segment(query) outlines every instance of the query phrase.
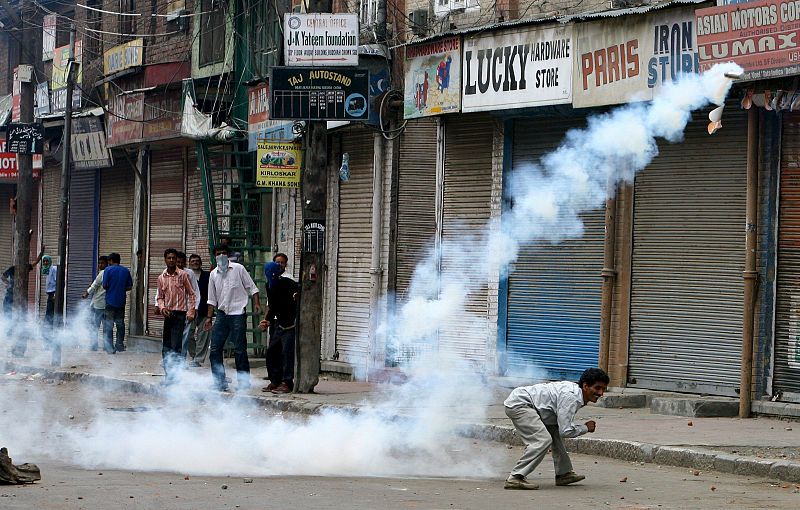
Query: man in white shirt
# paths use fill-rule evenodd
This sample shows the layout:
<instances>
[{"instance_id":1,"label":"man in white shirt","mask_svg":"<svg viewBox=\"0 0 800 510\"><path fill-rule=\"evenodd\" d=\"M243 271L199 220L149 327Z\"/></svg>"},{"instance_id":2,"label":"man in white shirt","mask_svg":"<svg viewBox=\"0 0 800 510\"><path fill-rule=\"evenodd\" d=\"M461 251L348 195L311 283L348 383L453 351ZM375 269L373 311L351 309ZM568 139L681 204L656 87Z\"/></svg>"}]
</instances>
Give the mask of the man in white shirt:
<instances>
[{"instance_id":1,"label":"man in white shirt","mask_svg":"<svg viewBox=\"0 0 800 510\"><path fill-rule=\"evenodd\" d=\"M92 319L91 323L93 327L93 339L90 346L91 350L96 351L98 348L97 333L105 314L106 300L105 296L106 292L102 285L104 270L107 267L108 259L105 255L98 258L98 273L96 278L87 290L81 295L84 300L91 295L92 299L91 303L92 307Z\"/></svg>"},{"instance_id":2,"label":"man in white shirt","mask_svg":"<svg viewBox=\"0 0 800 510\"><path fill-rule=\"evenodd\" d=\"M609 383L609 376L600 368L591 368L584 371L578 383L567 381L545 383L515 388L504 402L505 412L512 422L518 435L526 445L526 449L504 484L504 489L520 489L535 490L540 486L528 481L526 477L541 463L548 450L552 448L557 486L564 486L581 481L586 477L575 473L562 439L576 437L595 430L596 424L592 419L584 424L574 424L574 418L578 410L589 402L596 402L605 392Z\"/></svg>"},{"instance_id":3,"label":"man in white shirt","mask_svg":"<svg viewBox=\"0 0 800 510\"><path fill-rule=\"evenodd\" d=\"M207 330L213 327L211 337L210 360L216 388L221 391L227 391L223 358L223 349L229 334L234 344L235 365L237 372L237 390L245 390L250 388L250 370L246 342L246 307L249 299L252 298L254 311L260 316L261 310L258 288L243 265L229 261L230 248L225 245L218 245L214 251L217 266L210 274L208 290L208 315L203 327Z\"/></svg>"}]
</instances>

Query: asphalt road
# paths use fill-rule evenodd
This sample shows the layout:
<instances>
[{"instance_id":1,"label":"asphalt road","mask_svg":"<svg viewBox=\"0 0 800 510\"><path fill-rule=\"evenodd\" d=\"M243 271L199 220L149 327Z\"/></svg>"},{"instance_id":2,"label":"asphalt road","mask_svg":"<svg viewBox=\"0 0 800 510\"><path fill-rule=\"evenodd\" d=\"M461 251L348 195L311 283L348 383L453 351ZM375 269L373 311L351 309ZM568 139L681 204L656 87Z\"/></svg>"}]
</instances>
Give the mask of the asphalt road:
<instances>
[{"instance_id":1,"label":"asphalt road","mask_svg":"<svg viewBox=\"0 0 800 510\"><path fill-rule=\"evenodd\" d=\"M432 477L440 466L434 462L405 464L406 476L356 476L344 469L335 476L310 476L302 473L314 469L314 457L290 447L309 464L295 476L265 476L270 466L240 465L236 476L198 475L200 471L225 472L220 467L196 465L216 457L191 456L190 448L177 450L172 456L186 458L182 469L144 470L140 467L150 465L130 453L143 450L148 458L171 445L169 439L156 445L129 444L150 436L129 434L125 429L128 418L163 412L171 404L153 396L86 391L74 383L59 384L7 375L0 377L0 445L7 446L15 463L36 462L42 471L43 481L27 486L0 486L0 509L214 509L231 508L254 509L523 509L598 508L629 509L800 508L800 486L716 473L632 463L578 455L572 457L577 471L588 476L586 481L571 487L554 487L552 466L548 460L532 478L543 486L537 491L505 491L501 484L506 472L521 453L521 448L457 438L443 444L454 463L466 466L468 461L482 468L481 475L462 477ZM98 457L87 463L85 446L73 439L69 430L91 430L92 424L111 418L118 428L117 444L109 443L109 451L125 444L128 457L110 456L111 462ZM221 453L235 448L225 437L206 437L201 449ZM25 427L29 434L12 433L15 427ZM359 437L345 438L357 449ZM425 476L413 477L414 468L425 472ZM279 417L265 415L254 419L274 420ZM338 436L326 438L333 443L345 439ZM130 457L131 469L123 467ZM131 427L143 425L130 421ZM258 409L247 411L257 415Z\"/></svg>"}]
</instances>

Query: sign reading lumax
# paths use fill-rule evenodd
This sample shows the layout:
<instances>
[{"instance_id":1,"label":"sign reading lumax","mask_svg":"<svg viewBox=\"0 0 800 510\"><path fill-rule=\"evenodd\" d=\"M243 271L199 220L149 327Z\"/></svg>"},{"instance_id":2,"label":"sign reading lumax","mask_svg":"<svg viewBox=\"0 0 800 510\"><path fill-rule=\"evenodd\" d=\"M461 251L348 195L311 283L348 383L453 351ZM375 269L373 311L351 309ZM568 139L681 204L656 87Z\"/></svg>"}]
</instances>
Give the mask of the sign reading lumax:
<instances>
[{"instance_id":1,"label":"sign reading lumax","mask_svg":"<svg viewBox=\"0 0 800 510\"><path fill-rule=\"evenodd\" d=\"M463 57L462 111L468 112L527 107L567 103L571 102L572 82L572 26L555 26L519 29L483 36L464 37Z\"/></svg>"}]
</instances>

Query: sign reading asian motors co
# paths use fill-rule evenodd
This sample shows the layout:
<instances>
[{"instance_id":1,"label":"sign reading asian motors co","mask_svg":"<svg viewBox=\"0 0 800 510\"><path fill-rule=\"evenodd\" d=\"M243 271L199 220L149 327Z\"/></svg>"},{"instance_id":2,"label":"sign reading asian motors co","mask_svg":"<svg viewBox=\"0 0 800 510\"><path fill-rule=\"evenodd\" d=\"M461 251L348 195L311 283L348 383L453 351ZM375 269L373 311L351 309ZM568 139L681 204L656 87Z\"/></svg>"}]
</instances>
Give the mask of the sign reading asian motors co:
<instances>
[{"instance_id":1,"label":"sign reading asian motors co","mask_svg":"<svg viewBox=\"0 0 800 510\"><path fill-rule=\"evenodd\" d=\"M742 80L758 80L800 74L800 1L761 0L745 3L698 9L696 13L697 40L700 54L700 67L703 72L718 62L734 61L745 70Z\"/></svg>"}]
</instances>

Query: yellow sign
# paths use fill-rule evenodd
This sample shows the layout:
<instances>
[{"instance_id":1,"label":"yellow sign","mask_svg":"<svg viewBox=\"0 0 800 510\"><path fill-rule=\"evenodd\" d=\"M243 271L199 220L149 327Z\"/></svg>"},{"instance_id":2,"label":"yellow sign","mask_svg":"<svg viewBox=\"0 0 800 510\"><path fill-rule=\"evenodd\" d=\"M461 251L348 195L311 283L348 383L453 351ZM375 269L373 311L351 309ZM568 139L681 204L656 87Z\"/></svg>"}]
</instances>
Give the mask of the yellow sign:
<instances>
[{"instance_id":1,"label":"yellow sign","mask_svg":"<svg viewBox=\"0 0 800 510\"><path fill-rule=\"evenodd\" d=\"M139 38L114 47L104 53L104 75L107 76L128 68L143 65L143 39Z\"/></svg>"},{"instance_id":2,"label":"yellow sign","mask_svg":"<svg viewBox=\"0 0 800 510\"><path fill-rule=\"evenodd\" d=\"M53 64L51 78L51 90L65 89L67 86L67 74L69 51L69 46L67 45L54 49ZM80 63L82 60L82 41L75 41L75 47L74 60ZM76 78L76 83L80 84L82 81L82 65L78 69L78 74Z\"/></svg>"},{"instance_id":3,"label":"yellow sign","mask_svg":"<svg viewBox=\"0 0 800 510\"><path fill-rule=\"evenodd\" d=\"M275 187L300 188L300 172L302 160L301 143L259 140L257 146L257 165L258 171L256 185L260 187Z\"/></svg>"}]
</instances>

